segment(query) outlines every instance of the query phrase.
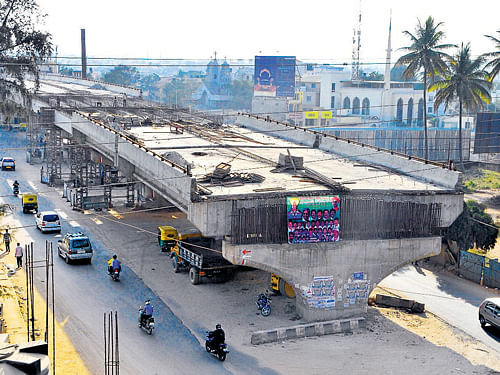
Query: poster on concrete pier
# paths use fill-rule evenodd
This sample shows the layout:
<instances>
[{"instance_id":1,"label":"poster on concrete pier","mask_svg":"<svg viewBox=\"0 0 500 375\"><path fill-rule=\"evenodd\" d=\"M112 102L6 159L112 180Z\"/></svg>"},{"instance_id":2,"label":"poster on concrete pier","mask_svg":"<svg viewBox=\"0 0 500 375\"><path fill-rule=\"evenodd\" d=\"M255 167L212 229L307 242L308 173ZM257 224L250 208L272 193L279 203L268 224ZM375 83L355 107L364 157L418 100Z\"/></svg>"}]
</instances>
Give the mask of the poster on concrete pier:
<instances>
[{"instance_id":1,"label":"poster on concrete pier","mask_svg":"<svg viewBox=\"0 0 500 375\"><path fill-rule=\"evenodd\" d=\"M310 197L286 197L287 210L288 242L289 244L302 243L331 242L340 241L340 198L337 194L328 196Z\"/></svg>"}]
</instances>

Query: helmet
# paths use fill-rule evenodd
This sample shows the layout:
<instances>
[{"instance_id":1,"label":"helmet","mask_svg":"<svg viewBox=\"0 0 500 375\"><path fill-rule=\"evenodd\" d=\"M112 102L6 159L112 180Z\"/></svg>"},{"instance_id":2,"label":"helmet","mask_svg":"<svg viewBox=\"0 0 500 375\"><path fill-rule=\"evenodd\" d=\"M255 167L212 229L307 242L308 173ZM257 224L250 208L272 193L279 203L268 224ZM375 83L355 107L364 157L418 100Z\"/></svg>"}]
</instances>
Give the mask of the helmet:
<instances>
[{"instance_id":1,"label":"helmet","mask_svg":"<svg viewBox=\"0 0 500 375\"><path fill-rule=\"evenodd\" d=\"M221 329L221 324L216 324L216 329Z\"/></svg>"},{"instance_id":2,"label":"helmet","mask_svg":"<svg viewBox=\"0 0 500 375\"><path fill-rule=\"evenodd\" d=\"M145 301L145 305L149 305L150 304L150 300L149 299Z\"/></svg>"},{"instance_id":3,"label":"helmet","mask_svg":"<svg viewBox=\"0 0 500 375\"><path fill-rule=\"evenodd\" d=\"M117 254L113 255L113 259L117 259L117 255L115 255Z\"/></svg>"}]
</instances>

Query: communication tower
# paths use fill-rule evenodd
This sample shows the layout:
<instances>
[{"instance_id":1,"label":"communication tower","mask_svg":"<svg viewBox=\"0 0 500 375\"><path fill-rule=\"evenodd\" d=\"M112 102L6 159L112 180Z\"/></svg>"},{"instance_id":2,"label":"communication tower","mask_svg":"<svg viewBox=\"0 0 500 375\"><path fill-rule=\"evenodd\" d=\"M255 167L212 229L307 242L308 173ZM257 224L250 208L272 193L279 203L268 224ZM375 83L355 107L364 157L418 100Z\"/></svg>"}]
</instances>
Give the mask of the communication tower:
<instances>
[{"instance_id":1,"label":"communication tower","mask_svg":"<svg viewBox=\"0 0 500 375\"><path fill-rule=\"evenodd\" d=\"M361 81L360 68L360 52L361 42L360 44L361 36L361 22L362 18L361 7L361 0L360 0L360 4L357 31L354 27L353 32L353 40L352 63L352 74L351 81Z\"/></svg>"}]
</instances>

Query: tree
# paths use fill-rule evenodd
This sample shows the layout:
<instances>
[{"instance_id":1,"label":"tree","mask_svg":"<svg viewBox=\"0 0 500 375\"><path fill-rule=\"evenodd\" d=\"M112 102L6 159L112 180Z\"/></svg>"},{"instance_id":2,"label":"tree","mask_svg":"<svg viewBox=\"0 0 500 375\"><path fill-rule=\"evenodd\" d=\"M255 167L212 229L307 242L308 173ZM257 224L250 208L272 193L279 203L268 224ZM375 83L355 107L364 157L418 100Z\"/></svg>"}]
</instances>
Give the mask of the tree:
<instances>
[{"instance_id":1,"label":"tree","mask_svg":"<svg viewBox=\"0 0 500 375\"><path fill-rule=\"evenodd\" d=\"M485 67L486 69L491 68L490 76L492 81L500 71L500 39L490 35L484 35L488 38L493 41L496 45L496 47L497 51L492 52L484 54L483 56L487 58L491 58L491 62L490 60ZM500 30L497 30L497 32L500 37Z\"/></svg>"},{"instance_id":2,"label":"tree","mask_svg":"<svg viewBox=\"0 0 500 375\"><path fill-rule=\"evenodd\" d=\"M166 102L171 105L183 106L187 106L192 103L192 96L195 91L199 88L201 84L200 80L189 80L174 78L172 81L166 84L163 90L165 97Z\"/></svg>"},{"instance_id":3,"label":"tree","mask_svg":"<svg viewBox=\"0 0 500 375\"><path fill-rule=\"evenodd\" d=\"M231 101L231 107L235 109L251 109L251 106L253 94L253 82L246 80L232 80L230 89Z\"/></svg>"},{"instance_id":4,"label":"tree","mask_svg":"<svg viewBox=\"0 0 500 375\"><path fill-rule=\"evenodd\" d=\"M65 66L63 66L59 68L58 73L62 75L73 76L73 72L74 72L73 68L69 68Z\"/></svg>"},{"instance_id":5,"label":"tree","mask_svg":"<svg viewBox=\"0 0 500 375\"><path fill-rule=\"evenodd\" d=\"M378 72L374 71L372 71L366 76L366 80L369 81L383 81L384 79L384 75Z\"/></svg>"},{"instance_id":6,"label":"tree","mask_svg":"<svg viewBox=\"0 0 500 375\"><path fill-rule=\"evenodd\" d=\"M492 86L488 73L481 69L485 60L482 55L476 59L471 59L470 48L470 44L464 45L463 43L455 56L449 58L449 70L442 78L434 83L429 87L429 91L437 90L434 105L435 110L444 102L446 109L454 102L458 99L459 105L459 155L462 171L464 170L463 164L462 145L462 116L464 107L468 111L476 111L491 101L490 90Z\"/></svg>"},{"instance_id":7,"label":"tree","mask_svg":"<svg viewBox=\"0 0 500 375\"><path fill-rule=\"evenodd\" d=\"M132 67L123 65L118 65L110 71L104 74L103 81L110 83L119 84L128 86L132 86L136 84L140 79L140 75L136 67Z\"/></svg>"},{"instance_id":8,"label":"tree","mask_svg":"<svg viewBox=\"0 0 500 375\"><path fill-rule=\"evenodd\" d=\"M445 229L442 234L445 241L457 241L458 249L465 251L474 247L485 250L492 249L495 245L498 234L498 229L494 223L490 215L485 212L486 206L473 200L469 200L464 203L463 211L461 214L449 228Z\"/></svg>"},{"instance_id":9,"label":"tree","mask_svg":"<svg viewBox=\"0 0 500 375\"><path fill-rule=\"evenodd\" d=\"M47 58L52 52L51 35L37 30L37 24L43 17L35 0L10 0L0 2L0 64L2 71L0 79L0 96L2 100L13 94L21 94L24 99L29 100L32 92L26 88L25 79L27 75L34 77L35 84L33 92L39 87L39 72L38 63Z\"/></svg>"},{"instance_id":10,"label":"tree","mask_svg":"<svg viewBox=\"0 0 500 375\"><path fill-rule=\"evenodd\" d=\"M396 63L396 66L401 65L407 65L402 75L403 79L408 80L412 79L418 73L423 69L423 74L424 88L423 92L424 108L423 114L424 120L424 156L427 161L428 157L427 113L425 109L426 104L427 82L428 78L433 79L436 75L445 74L447 67L445 60L449 56L443 51L451 47L457 47L451 44L440 44L445 35L443 31L437 30L443 25L442 21L436 24L432 17L428 17L423 26L419 18L414 34L406 30L402 33L410 38L411 42L410 46L399 48L402 50L408 51L408 53L400 57Z\"/></svg>"},{"instance_id":11,"label":"tree","mask_svg":"<svg viewBox=\"0 0 500 375\"><path fill-rule=\"evenodd\" d=\"M157 85L160 81L161 79L159 75L154 73L153 74L149 74L140 78L140 87L146 95L144 96L147 98L153 100L158 100L159 98L159 94L158 96L159 89Z\"/></svg>"}]
</instances>

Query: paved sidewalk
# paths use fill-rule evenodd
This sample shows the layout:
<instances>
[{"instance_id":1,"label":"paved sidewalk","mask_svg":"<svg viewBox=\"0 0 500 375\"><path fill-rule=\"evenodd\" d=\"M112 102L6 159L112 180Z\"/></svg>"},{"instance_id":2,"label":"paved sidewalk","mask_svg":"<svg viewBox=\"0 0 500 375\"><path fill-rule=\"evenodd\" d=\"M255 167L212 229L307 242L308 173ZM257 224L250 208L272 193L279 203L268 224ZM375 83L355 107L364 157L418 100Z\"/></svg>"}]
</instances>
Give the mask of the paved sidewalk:
<instances>
[{"instance_id":1,"label":"paved sidewalk","mask_svg":"<svg viewBox=\"0 0 500 375\"><path fill-rule=\"evenodd\" d=\"M9 334L9 343L23 343L28 341L27 332L26 311L26 275L24 269L16 269L17 265L16 259L12 250L7 254L2 246L0 257L0 287L2 294L0 298L0 302L4 304L4 319L7 324L7 328L5 333ZM64 323L56 322L56 374L79 375L91 375L68 337L64 331ZM35 324L36 340L44 340L45 318L45 311L46 307L45 300L35 288L35 312L36 320ZM51 370L53 361L52 342L52 312L49 308L49 356L51 363ZM0 217L0 228L9 218ZM15 237L16 232L13 232L13 244L18 242ZM8 276L9 270L16 272L12 275Z\"/></svg>"}]
</instances>

